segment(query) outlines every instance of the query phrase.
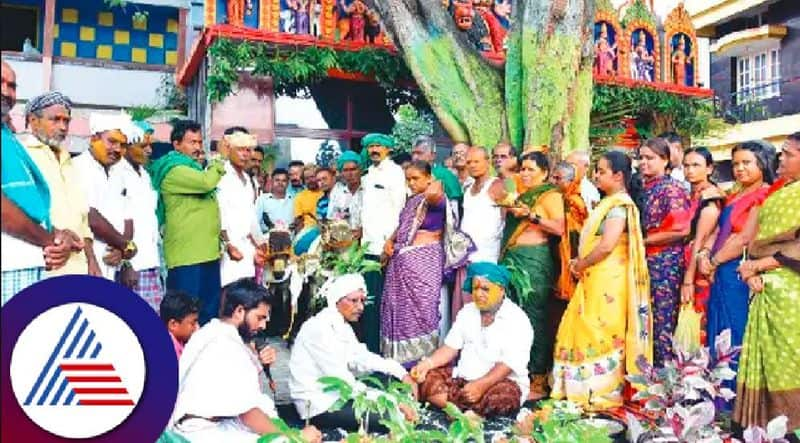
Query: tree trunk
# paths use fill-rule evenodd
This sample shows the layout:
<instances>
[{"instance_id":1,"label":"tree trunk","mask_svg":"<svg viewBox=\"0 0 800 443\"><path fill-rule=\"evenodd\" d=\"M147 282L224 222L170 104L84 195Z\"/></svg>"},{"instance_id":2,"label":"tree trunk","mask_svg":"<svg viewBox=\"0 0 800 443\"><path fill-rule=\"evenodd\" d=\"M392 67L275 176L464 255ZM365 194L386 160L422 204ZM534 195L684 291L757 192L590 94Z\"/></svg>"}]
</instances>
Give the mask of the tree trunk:
<instances>
[{"instance_id":1,"label":"tree trunk","mask_svg":"<svg viewBox=\"0 0 800 443\"><path fill-rule=\"evenodd\" d=\"M485 62L478 52L469 47L465 37L456 28L441 0L379 0L374 2L388 32L442 125L454 141L490 146L502 139L507 135L502 73Z\"/></svg>"},{"instance_id":2,"label":"tree trunk","mask_svg":"<svg viewBox=\"0 0 800 443\"><path fill-rule=\"evenodd\" d=\"M594 0L516 0L512 7L514 17L507 44L508 48L504 73L487 63L455 26L441 0L376 0L375 4L392 39L443 126L455 141L490 147L500 141L508 141L518 148L525 149L547 145L558 154L578 148L588 148L589 117L592 101L592 81Z\"/></svg>"}]
</instances>

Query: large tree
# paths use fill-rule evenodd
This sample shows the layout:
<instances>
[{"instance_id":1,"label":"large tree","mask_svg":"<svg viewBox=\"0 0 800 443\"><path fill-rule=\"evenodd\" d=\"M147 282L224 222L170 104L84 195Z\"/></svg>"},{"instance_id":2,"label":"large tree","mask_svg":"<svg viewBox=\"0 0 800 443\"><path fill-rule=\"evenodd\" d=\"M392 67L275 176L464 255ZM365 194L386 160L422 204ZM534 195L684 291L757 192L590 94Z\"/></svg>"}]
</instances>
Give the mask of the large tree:
<instances>
[{"instance_id":1,"label":"large tree","mask_svg":"<svg viewBox=\"0 0 800 443\"><path fill-rule=\"evenodd\" d=\"M451 16L441 0L373 0L391 38L443 126L454 140L489 147L500 141L507 141L518 147L527 148L548 145L557 153L588 146L589 122L592 100L592 37L595 0L512 0L512 24L508 35L506 62L501 66L487 62L468 41L466 35L457 29Z\"/></svg>"}]
</instances>

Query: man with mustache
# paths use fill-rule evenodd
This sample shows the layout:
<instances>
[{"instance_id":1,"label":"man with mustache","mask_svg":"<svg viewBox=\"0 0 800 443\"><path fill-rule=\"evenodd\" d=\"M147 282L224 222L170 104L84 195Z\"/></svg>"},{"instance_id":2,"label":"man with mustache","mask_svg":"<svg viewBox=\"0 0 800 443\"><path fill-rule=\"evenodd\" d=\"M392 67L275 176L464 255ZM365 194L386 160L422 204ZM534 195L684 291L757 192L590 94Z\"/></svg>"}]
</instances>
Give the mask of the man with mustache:
<instances>
[{"instance_id":1,"label":"man with mustache","mask_svg":"<svg viewBox=\"0 0 800 443\"><path fill-rule=\"evenodd\" d=\"M372 164L362 180L363 198L361 210L362 230L362 244L366 245L367 258L386 263L389 257L384 252L387 243L399 224L399 215L405 204L407 190L404 170L392 160L389 155L395 146L394 138L383 134L373 133L365 136L362 141L363 148L367 150ZM380 321L379 314L383 289L383 276L380 271L365 273L365 278L369 296L374 302L367 306L360 324L360 334L371 352L380 352Z\"/></svg>"},{"instance_id":2,"label":"man with mustache","mask_svg":"<svg viewBox=\"0 0 800 443\"><path fill-rule=\"evenodd\" d=\"M290 374L289 386L292 399L300 417L322 428L340 428L350 431L357 431L359 427L351 400L334 413L329 411L338 398L338 394L325 391L318 380L323 377L337 377L348 383L356 390L369 389L355 378L360 374L378 373L393 377L411 386L416 396L416 385L401 364L369 351L364 344L358 341L349 323L357 322L365 310L366 296L366 284L361 274L344 274L329 279L320 290L320 295L327 300L327 307L303 324L293 346L289 364ZM379 422L379 417L373 415L369 420L369 430L387 431ZM410 410L399 407L408 420L414 416Z\"/></svg>"},{"instance_id":3,"label":"man with mustache","mask_svg":"<svg viewBox=\"0 0 800 443\"><path fill-rule=\"evenodd\" d=\"M50 191L44 176L21 144L14 135L10 126L10 112L16 101L16 76L10 65L2 61L2 162L2 235L0 260L2 260L2 299L0 304L4 304L14 295L26 287L44 278L45 267L56 268L63 266L73 250L80 250L83 246L82 240L70 231L54 228L50 216Z\"/></svg>"},{"instance_id":4,"label":"man with mustache","mask_svg":"<svg viewBox=\"0 0 800 443\"><path fill-rule=\"evenodd\" d=\"M46 275L83 274L102 276L92 245L93 235L89 227L88 206L81 185L79 174L65 145L71 118L72 103L69 98L58 92L50 92L30 99L25 108L26 125L29 126L31 134L20 137L20 141L26 148L28 153L44 177L50 191L50 218L53 226L62 229L67 229L75 233L83 244L82 248L77 247L72 249L66 262L63 266L46 270Z\"/></svg>"},{"instance_id":5,"label":"man with mustache","mask_svg":"<svg viewBox=\"0 0 800 443\"><path fill-rule=\"evenodd\" d=\"M302 161L294 160L288 164L289 187L286 189L289 195L293 196L299 193L305 188L303 178L303 174L305 165Z\"/></svg>"},{"instance_id":6,"label":"man with mustache","mask_svg":"<svg viewBox=\"0 0 800 443\"><path fill-rule=\"evenodd\" d=\"M252 342L255 335L265 330L270 314L269 295L267 289L246 278L234 282L223 288L222 307L218 318L213 319L193 334L183 350L179 362L179 389L174 411L168 427L188 440L195 442L254 442L262 435L280 432L271 419L278 416L273 402L266 393L264 366L275 362L277 354L274 348L267 346L257 352ZM321 442L321 434L316 428L309 426L302 430L302 436L310 443Z\"/></svg>"},{"instance_id":7,"label":"man with mustache","mask_svg":"<svg viewBox=\"0 0 800 443\"><path fill-rule=\"evenodd\" d=\"M138 253L122 265L119 278L120 283L132 289L158 312L164 292L160 269L160 257L158 248L159 234L156 212L157 194L151 185L151 178L146 168L152 153L152 138L153 128L144 121L136 121L131 124L128 129L124 131L128 142L125 146L124 158L119 162L118 167L126 186L127 205L133 222L133 239L138 248Z\"/></svg>"},{"instance_id":8,"label":"man with mustache","mask_svg":"<svg viewBox=\"0 0 800 443\"><path fill-rule=\"evenodd\" d=\"M156 211L159 223L163 228L164 258L168 269L167 289L184 291L201 301L200 323L204 324L217 315L219 308L221 239L221 224L219 206L215 190L225 172L224 164L228 155L227 148L219 149L220 158L212 159L207 168L203 167L205 160L201 124L190 120L182 120L174 123L170 138L175 149L152 163L149 169L153 185L159 196Z\"/></svg>"},{"instance_id":9,"label":"man with mustache","mask_svg":"<svg viewBox=\"0 0 800 443\"><path fill-rule=\"evenodd\" d=\"M133 224L130 213L126 210L127 190L118 164L123 152L122 144L127 142L123 129L127 129L132 124L129 116L121 114L102 114L92 113L90 117L90 130L92 134L89 148L74 159L74 165L82 180L83 189L89 208L89 224L94 236L93 246L96 257L100 259L99 265L104 278L115 280L116 274L123 259L128 260L137 254L137 248L132 239L133 231Z\"/></svg>"},{"instance_id":10,"label":"man with mustache","mask_svg":"<svg viewBox=\"0 0 800 443\"><path fill-rule=\"evenodd\" d=\"M430 356L422 359L409 373L420 385L420 399L442 409L449 401L463 410L471 410L484 417L508 414L519 409L520 405L527 399L529 390L528 369L529 351L535 336L527 316L523 310L506 297L510 282L511 275L505 267L489 262L477 262L469 265L463 291L471 292L474 302L466 305L460 312L443 345ZM451 367L450 363L457 359L456 367Z\"/></svg>"}]
</instances>

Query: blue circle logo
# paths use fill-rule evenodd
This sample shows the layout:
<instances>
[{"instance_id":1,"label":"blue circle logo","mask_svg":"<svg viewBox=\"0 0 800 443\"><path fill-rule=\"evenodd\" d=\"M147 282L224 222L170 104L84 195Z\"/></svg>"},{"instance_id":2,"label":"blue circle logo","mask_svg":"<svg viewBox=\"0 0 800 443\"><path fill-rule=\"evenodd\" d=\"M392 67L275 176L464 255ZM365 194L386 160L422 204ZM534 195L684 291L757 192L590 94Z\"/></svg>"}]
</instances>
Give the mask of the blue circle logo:
<instances>
[{"instance_id":1,"label":"blue circle logo","mask_svg":"<svg viewBox=\"0 0 800 443\"><path fill-rule=\"evenodd\" d=\"M3 441L50 442L82 440L95 442L156 441L165 428L174 407L177 391L178 367L171 339L157 314L146 302L130 290L108 280L87 276L64 276L44 280L16 294L2 309L2 437Z\"/></svg>"}]
</instances>

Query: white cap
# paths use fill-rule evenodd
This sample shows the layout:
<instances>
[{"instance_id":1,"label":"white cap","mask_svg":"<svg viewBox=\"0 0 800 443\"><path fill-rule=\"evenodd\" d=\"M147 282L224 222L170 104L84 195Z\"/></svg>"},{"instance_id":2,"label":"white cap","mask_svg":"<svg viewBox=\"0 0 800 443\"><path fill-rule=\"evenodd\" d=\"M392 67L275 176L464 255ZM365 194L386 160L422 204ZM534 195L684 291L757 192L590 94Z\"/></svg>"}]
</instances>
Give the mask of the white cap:
<instances>
[{"instance_id":1,"label":"white cap","mask_svg":"<svg viewBox=\"0 0 800 443\"><path fill-rule=\"evenodd\" d=\"M132 125L132 121L130 115L121 113L111 114L91 113L89 118L90 128L90 134L97 134L111 130L119 130L124 132L129 125Z\"/></svg>"},{"instance_id":2,"label":"white cap","mask_svg":"<svg viewBox=\"0 0 800 443\"><path fill-rule=\"evenodd\" d=\"M344 274L330 279L325 282L320 290L320 294L326 298L328 307L335 306L339 300L356 291L363 290L366 294L367 290L365 281L361 274Z\"/></svg>"},{"instance_id":3,"label":"white cap","mask_svg":"<svg viewBox=\"0 0 800 443\"><path fill-rule=\"evenodd\" d=\"M145 133L142 129L131 121L130 120L125 127L120 130L126 136L128 144L133 144L141 142L144 138Z\"/></svg>"}]
</instances>

